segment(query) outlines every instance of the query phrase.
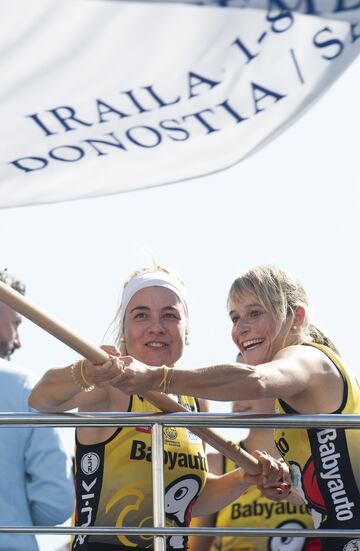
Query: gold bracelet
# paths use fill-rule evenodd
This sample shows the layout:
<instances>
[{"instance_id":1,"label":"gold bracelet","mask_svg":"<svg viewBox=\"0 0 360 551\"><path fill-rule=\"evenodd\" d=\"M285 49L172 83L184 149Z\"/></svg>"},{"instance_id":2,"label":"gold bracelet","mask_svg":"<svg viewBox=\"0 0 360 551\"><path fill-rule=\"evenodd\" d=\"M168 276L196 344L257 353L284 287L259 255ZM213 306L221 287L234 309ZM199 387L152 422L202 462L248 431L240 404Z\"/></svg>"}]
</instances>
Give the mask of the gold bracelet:
<instances>
[{"instance_id":1,"label":"gold bracelet","mask_svg":"<svg viewBox=\"0 0 360 551\"><path fill-rule=\"evenodd\" d=\"M80 388L81 390L81 385L78 380L76 373L76 371L78 363L76 362L75 362L71 364L70 369L72 379L76 386Z\"/></svg>"},{"instance_id":2,"label":"gold bracelet","mask_svg":"<svg viewBox=\"0 0 360 551\"><path fill-rule=\"evenodd\" d=\"M95 385L91 385L86 379L84 375L84 366L86 361L87 360L83 359L75 362L71 365L71 375L74 382L82 391L87 392L91 392L95 387ZM79 375L79 371L80 369L80 373ZM79 380L79 376L80 375L80 379Z\"/></svg>"},{"instance_id":3,"label":"gold bracelet","mask_svg":"<svg viewBox=\"0 0 360 551\"><path fill-rule=\"evenodd\" d=\"M85 363L86 365L86 360L84 359L83 358L80 362L80 371L81 377L83 381L85 384L84 386L87 388L93 387L95 385L91 385L87 380L84 373Z\"/></svg>"},{"instance_id":4,"label":"gold bracelet","mask_svg":"<svg viewBox=\"0 0 360 551\"><path fill-rule=\"evenodd\" d=\"M82 359L81 361L80 368L80 372L82 379L85 384L82 388L85 392L91 392L93 389L94 391L95 386L94 384L90 384L87 380L85 376L84 371L86 363L86 359Z\"/></svg>"},{"instance_id":5,"label":"gold bracelet","mask_svg":"<svg viewBox=\"0 0 360 551\"><path fill-rule=\"evenodd\" d=\"M158 385L161 391L161 392L165 392L167 380L169 369L166 365L164 365L162 366L163 370L163 376L161 381Z\"/></svg>"},{"instance_id":6,"label":"gold bracelet","mask_svg":"<svg viewBox=\"0 0 360 551\"><path fill-rule=\"evenodd\" d=\"M170 386L174 373L174 368L172 367L173 368L169 368L169 374L167 380L167 384L166 384L164 392L167 394L171 393L170 392Z\"/></svg>"}]
</instances>

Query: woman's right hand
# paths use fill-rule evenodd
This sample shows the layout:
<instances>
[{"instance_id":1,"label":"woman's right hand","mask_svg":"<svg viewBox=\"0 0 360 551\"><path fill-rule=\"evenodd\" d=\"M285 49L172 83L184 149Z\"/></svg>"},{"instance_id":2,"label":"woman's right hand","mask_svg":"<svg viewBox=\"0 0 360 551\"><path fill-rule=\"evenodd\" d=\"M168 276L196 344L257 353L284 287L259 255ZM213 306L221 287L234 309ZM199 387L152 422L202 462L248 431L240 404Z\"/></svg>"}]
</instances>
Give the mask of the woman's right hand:
<instances>
[{"instance_id":1,"label":"woman's right hand","mask_svg":"<svg viewBox=\"0 0 360 551\"><path fill-rule=\"evenodd\" d=\"M257 458L262 468L262 473L258 475L251 475L245 472L244 479L255 484L264 496L275 501L286 499L291 492L292 485L288 467L285 462L275 459L265 451L261 451L255 450L252 455Z\"/></svg>"},{"instance_id":2,"label":"woman's right hand","mask_svg":"<svg viewBox=\"0 0 360 551\"><path fill-rule=\"evenodd\" d=\"M115 346L105 345L100 347L109 354L109 360L101 364L95 364L87 360L82 360L84 363L83 371L86 382L99 388L103 388L107 386L113 385L121 378L123 371L124 363L120 358L120 353Z\"/></svg>"},{"instance_id":3,"label":"woman's right hand","mask_svg":"<svg viewBox=\"0 0 360 551\"><path fill-rule=\"evenodd\" d=\"M130 356L122 356L119 361L122 362L121 375L111 384L129 395L134 394L142 394L147 391L158 387L162 376L163 368L148 366Z\"/></svg>"}]
</instances>

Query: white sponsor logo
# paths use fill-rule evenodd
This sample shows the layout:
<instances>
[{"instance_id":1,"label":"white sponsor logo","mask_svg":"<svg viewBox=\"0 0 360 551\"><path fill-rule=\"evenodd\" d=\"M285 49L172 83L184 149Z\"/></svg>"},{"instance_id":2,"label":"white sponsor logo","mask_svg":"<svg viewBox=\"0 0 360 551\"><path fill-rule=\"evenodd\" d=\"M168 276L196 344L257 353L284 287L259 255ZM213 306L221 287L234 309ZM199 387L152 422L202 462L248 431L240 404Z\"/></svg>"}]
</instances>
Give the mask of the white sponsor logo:
<instances>
[{"instance_id":1,"label":"white sponsor logo","mask_svg":"<svg viewBox=\"0 0 360 551\"><path fill-rule=\"evenodd\" d=\"M337 437L337 433L336 429L325 429L317 433L317 437L319 444L319 450L322 463L322 470L320 473L321 478L326 481L333 502L335 507L336 518L340 521L346 521L353 518L353 512L350 510L354 507L354 503L349 501L341 475L338 461L341 457L341 452L336 453L336 449L334 441Z\"/></svg>"},{"instance_id":2,"label":"white sponsor logo","mask_svg":"<svg viewBox=\"0 0 360 551\"><path fill-rule=\"evenodd\" d=\"M91 453L84 454L81 460L81 468L84 474L88 475L93 474L96 472L100 465L100 459L99 455L93 452L89 452Z\"/></svg>"},{"instance_id":3,"label":"white sponsor logo","mask_svg":"<svg viewBox=\"0 0 360 551\"><path fill-rule=\"evenodd\" d=\"M97 477L88 484L84 481L82 481L82 489L86 491L81 496L82 501L80 505L84 505L80 510L81 516L87 515L86 522L81 523L81 527L87 527L92 525L92 518L93 508L91 500L95 499L95 493L91 492L96 483ZM86 540L87 536L85 535L78 535L75 540L74 547L75 549L78 544L83 545ZM98 455L96 454L87 454L90 455Z\"/></svg>"}]
</instances>

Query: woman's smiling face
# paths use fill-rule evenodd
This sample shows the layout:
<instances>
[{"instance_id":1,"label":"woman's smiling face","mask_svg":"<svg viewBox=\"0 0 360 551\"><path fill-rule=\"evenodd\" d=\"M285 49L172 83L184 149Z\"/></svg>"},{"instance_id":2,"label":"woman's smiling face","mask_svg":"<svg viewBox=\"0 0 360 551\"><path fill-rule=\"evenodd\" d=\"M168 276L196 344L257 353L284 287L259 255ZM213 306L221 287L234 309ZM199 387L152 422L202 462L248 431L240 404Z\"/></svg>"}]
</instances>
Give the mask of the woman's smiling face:
<instances>
[{"instance_id":1,"label":"woman's smiling face","mask_svg":"<svg viewBox=\"0 0 360 551\"><path fill-rule=\"evenodd\" d=\"M245 293L233 299L229 299L229 314L233 324L232 329L232 337L234 342L242 354L243 362L249 365L257 365L271 361L279 350L285 347L290 327L290 320L286 320L282 324L277 320L262 305L255 296L249 293Z\"/></svg>"},{"instance_id":2,"label":"woman's smiling face","mask_svg":"<svg viewBox=\"0 0 360 551\"><path fill-rule=\"evenodd\" d=\"M135 293L127 306L124 325L124 335L128 354L148 365L158 366L163 365L172 366L182 355L184 346L186 321L183 307L179 299L174 292L166 288L154 286L142 289Z\"/></svg>"}]
</instances>

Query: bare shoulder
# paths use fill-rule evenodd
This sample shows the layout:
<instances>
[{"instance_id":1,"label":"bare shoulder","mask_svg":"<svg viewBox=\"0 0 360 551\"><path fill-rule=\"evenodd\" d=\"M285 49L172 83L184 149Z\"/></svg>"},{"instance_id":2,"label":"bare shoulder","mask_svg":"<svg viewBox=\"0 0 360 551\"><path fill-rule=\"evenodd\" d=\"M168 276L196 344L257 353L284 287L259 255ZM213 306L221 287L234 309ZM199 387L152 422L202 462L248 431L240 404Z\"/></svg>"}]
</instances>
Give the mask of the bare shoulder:
<instances>
[{"instance_id":1,"label":"bare shoulder","mask_svg":"<svg viewBox=\"0 0 360 551\"><path fill-rule=\"evenodd\" d=\"M290 366L294 374L293 385L296 390L292 396L281 396L279 397L290 398L286 401L299 412L330 413L336 410L342 402L344 389L342 376L332 360L321 350L312 346L297 345L288 347L280 351L276 356L275 360L281 364ZM327 392L322 391L326 388Z\"/></svg>"},{"instance_id":2,"label":"bare shoulder","mask_svg":"<svg viewBox=\"0 0 360 551\"><path fill-rule=\"evenodd\" d=\"M317 375L318 373L322 378L324 375L339 376L338 370L332 360L321 350L314 346L298 345L293 346L289 346L279 351L274 358L275 362L277 360L284 361L289 365L298 366L306 370L311 370L312 377Z\"/></svg>"}]
</instances>

